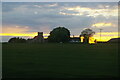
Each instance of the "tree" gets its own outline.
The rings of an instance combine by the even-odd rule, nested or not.
[[[15,37],[8,40],[10,41],[7,42],[12,43],[25,43],[26,41],[27,40],[22,38],[16,37],[18,38]]]
[[[89,43],[89,37],[92,37],[95,33],[95,32],[88,28],[82,31],[80,36],[83,36],[84,37],[83,42],[84,43]]]
[[[51,42],[57,42],[57,43],[61,42],[65,43],[63,42],[68,42],[70,39],[70,32],[67,28],[63,27],[58,27],[54,29],[50,32],[50,36],[48,36],[48,41]]]

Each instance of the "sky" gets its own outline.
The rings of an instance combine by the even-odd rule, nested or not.
[[[61,26],[65,27],[70,30],[71,35],[79,36],[84,29],[89,28],[96,32],[96,34],[92,37],[98,40],[100,40],[100,29],[102,29],[101,32],[101,40],[104,41],[109,40],[109,39],[118,37],[118,3],[116,2],[71,2],[73,3],[69,2],[3,2],[2,5],[2,32],[0,32],[0,36],[2,36],[2,40],[3,42],[7,41],[12,37],[17,36],[25,38],[31,38],[37,35],[36,31],[37,32],[43,32],[45,37],[47,37],[52,29]]]
[[[119,0],[2,0],[0,1],[7,2],[119,2]]]

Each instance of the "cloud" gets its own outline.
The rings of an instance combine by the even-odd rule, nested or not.
[[[55,7],[59,5],[56,3],[47,5],[49,7]]]
[[[59,3],[52,3],[46,2],[46,4],[43,3],[42,5],[41,3],[37,4],[35,3],[33,6],[37,8],[57,8],[58,4]]]
[[[19,0],[21,1],[15,0],[4,0],[4,2],[36,2],[34,1],[39,2],[118,2],[120,0],[96,0],[98,1],[94,0],[73,0],[75,1],[71,0],[51,0],[53,1],[49,0],[43,0],[45,1],[41,0]]]
[[[71,15],[80,16],[84,14],[81,13],[76,13],[72,12],[68,13],[64,12],[60,12],[60,14],[65,15]]]
[[[105,27],[114,27],[112,23],[95,23],[97,24],[93,24],[92,27],[100,28]]]
[[[60,14],[67,15],[74,15],[79,16],[77,15],[81,16],[84,15],[89,16],[96,17],[100,15],[104,16],[105,17],[114,16],[118,16],[118,10],[115,6],[115,9],[105,9],[107,8],[97,9],[90,8],[86,7],[76,6],[74,7],[66,7],[62,9],[64,10],[60,12]],[[68,11],[74,12],[78,12],[79,13],[74,13],[64,12],[65,10]],[[105,7],[110,7],[108,5]]]

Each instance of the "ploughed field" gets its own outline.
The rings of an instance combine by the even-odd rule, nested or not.
[[[3,68],[3,78],[85,78],[83,77],[91,78],[118,77],[118,48],[117,44],[109,44],[105,43],[99,44],[66,44],[60,43],[52,44],[48,43],[42,44],[15,44],[5,43],[7,44],[2,44],[2,48]]]

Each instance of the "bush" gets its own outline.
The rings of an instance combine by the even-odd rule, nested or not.
[[[10,41],[7,42],[12,43],[26,43],[26,39],[21,38],[17,37],[18,38],[15,37],[8,40]]]

